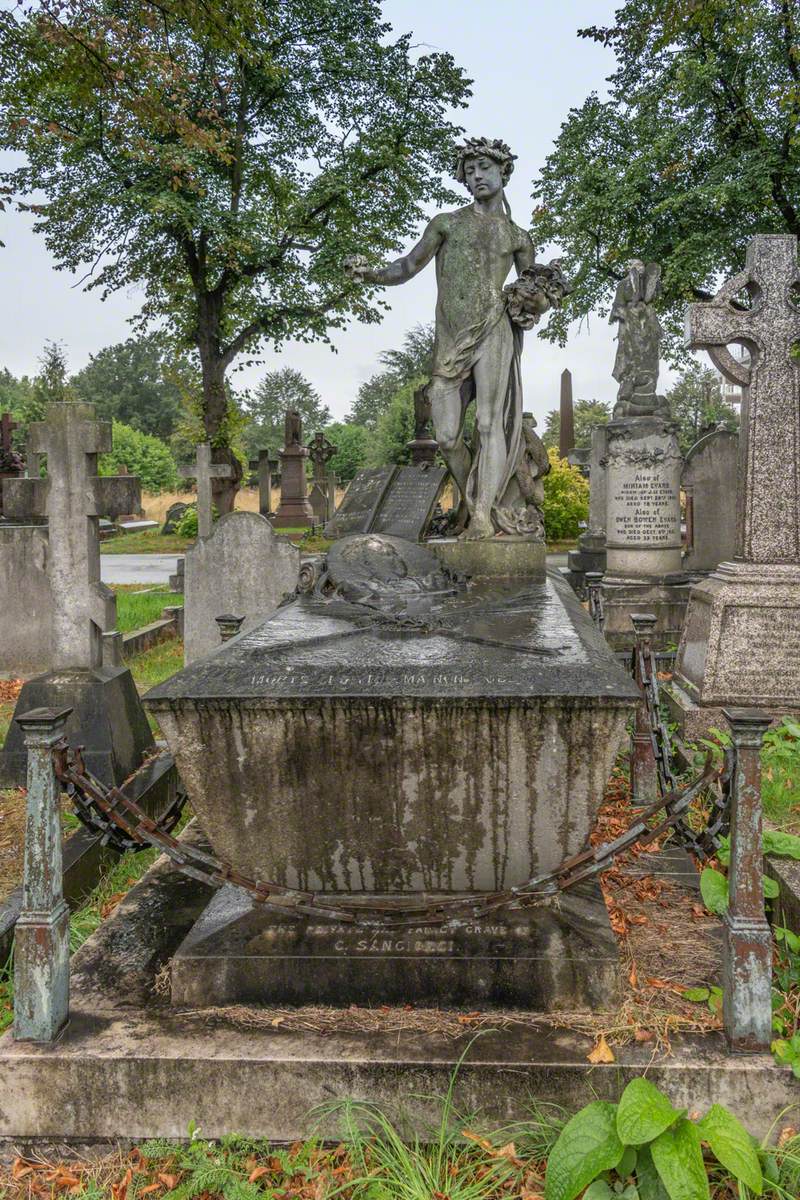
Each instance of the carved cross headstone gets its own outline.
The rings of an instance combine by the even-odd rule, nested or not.
[[[112,592],[100,582],[99,516],[116,516],[140,503],[138,481],[133,477],[98,477],[97,454],[112,450],[111,423],[95,421],[93,405],[66,403],[50,405],[44,421],[30,425],[29,443],[34,454],[47,454],[47,480],[21,479],[11,481],[15,490],[27,490],[31,495],[30,514],[47,516],[49,528],[49,574],[53,596],[53,668],[93,669],[103,664],[103,634],[114,629],[116,622],[116,603]]]
[[[687,341],[692,348],[706,350],[725,378],[745,389],[742,408],[737,505],[737,557],[752,563],[800,563],[800,372],[790,356],[793,344],[800,339],[800,311],[792,298],[792,286],[800,280],[797,258],[797,238],[792,235],[757,235],[748,244],[745,270],[726,283],[711,302],[690,304],[687,319]],[[751,360],[749,367],[733,356],[727,346],[737,342],[749,349]],[[744,292],[750,295],[750,308],[735,308],[734,300]]]
[[[313,466],[315,482],[324,483],[327,475],[326,468],[327,462],[337,453],[337,447],[330,442],[322,432],[317,432],[307,447]]]
[[[179,472],[182,477],[196,479],[197,491],[198,537],[203,538],[209,537],[212,530],[212,480],[216,478],[231,478],[233,470],[230,464],[211,464],[212,447],[210,443],[202,443],[197,446],[196,464],[189,466],[181,467]]]

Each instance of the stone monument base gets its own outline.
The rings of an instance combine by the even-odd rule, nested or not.
[[[110,786],[118,785],[140,766],[144,757],[155,751],[155,743],[131,673],[125,666],[92,670],[55,671],[32,678],[23,685],[15,709],[15,716],[39,707],[56,708],[72,707],[73,711],[67,723],[67,736],[71,746],[84,746],[84,759],[87,769],[102,782]],[[27,754],[20,728],[13,719],[0,758],[0,787],[25,786],[27,773]]]
[[[234,888],[226,888],[214,897],[171,961],[172,1004],[195,1007],[247,1004],[288,1005],[318,1004],[335,1006],[397,1004],[466,1006],[470,1008],[509,1007],[543,1012],[594,1009],[617,1004],[620,993],[618,950],[598,882],[591,880],[544,906],[524,910],[495,912],[450,931],[431,925],[380,931],[306,918],[298,919],[267,910]],[[351,903],[356,897],[331,896]],[[380,898],[397,903],[397,896]]]
[[[708,578],[693,586],[678,653],[673,683],[669,689],[670,705],[688,741],[721,723],[722,708],[744,706],[762,708],[776,715],[800,711],[800,564],[722,563]]]
[[[677,645],[681,637],[691,586],[685,576],[677,575],[672,580],[669,576],[647,580],[636,580],[605,576],[601,586],[605,621],[603,633],[613,650],[626,651],[632,648],[635,641],[631,614],[649,612],[657,617],[652,640],[655,650],[664,650]]]
[[[520,578],[544,575],[546,565],[546,543],[522,536],[507,535],[483,540],[466,540],[458,538],[431,539],[427,544],[447,567],[463,573],[472,578]]]
[[[577,549],[568,552],[568,569],[565,574],[570,585],[579,597],[583,597],[585,593],[585,577],[587,572],[605,572],[607,561],[606,544],[604,535],[598,535],[587,533],[578,538]]]

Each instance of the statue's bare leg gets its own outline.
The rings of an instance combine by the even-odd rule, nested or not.
[[[480,434],[480,452],[477,465],[477,481],[474,510],[465,538],[472,539],[491,537],[495,533],[491,512],[498,499],[498,491],[507,465],[508,449],[504,424],[504,409],[513,355],[513,334],[509,321],[502,318],[487,337],[474,368],[476,391],[476,420]]]
[[[471,466],[471,455],[463,439],[463,409],[461,395],[461,382],[434,376],[429,385],[428,390],[435,436],[444,459],[459,490],[463,504],[466,494],[466,488]]]

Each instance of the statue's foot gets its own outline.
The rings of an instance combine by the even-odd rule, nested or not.
[[[493,524],[490,518],[473,515],[472,520],[464,532],[459,536],[464,540],[484,540],[494,537],[495,531]]]

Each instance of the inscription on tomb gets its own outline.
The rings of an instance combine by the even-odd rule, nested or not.
[[[426,529],[447,474],[445,468],[431,467],[407,466],[400,469],[388,488],[370,531],[417,541],[421,538]]]
[[[369,532],[381,502],[397,469],[395,466],[360,471],[351,482],[339,508],[325,527],[325,537],[338,538],[351,534]]]
[[[725,610],[721,634],[720,653],[715,682],[715,691],[729,694],[732,700],[749,704],[763,701],[775,703],[800,701],[800,608],[758,608],[746,606],[731,606]]]
[[[657,471],[641,468],[619,474],[613,480],[616,485],[610,498],[608,539],[616,544],[645,545],[654,547],[671,546],[680,541],[680,516],[671,482]]]
[[[410,927],[401,931],[385,931],[354,930],[351,926],[328,923],[306,926],[300,935],[311,953],[354,955],[366,957],[387,955],[426,956],[451,955],[456,953],[465,936],[475,939],[478,946],[483,940],[492,955],[522,951],[519,941],[530,937],[530,925],[523,923],[496,921],[490,922],[468,921],[456,931],[445,934],[439,926]],[[276,925],[265,930],[260,939],[273,950],[279,952],[289,951],[297,953],[297,927]]]

